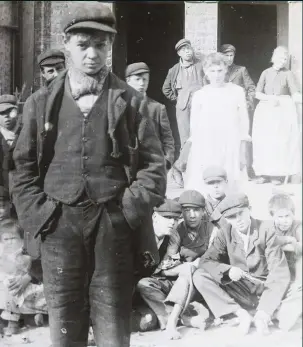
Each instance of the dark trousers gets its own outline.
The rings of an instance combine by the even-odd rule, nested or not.
[[[216,318],[237,312],[240,308],[251,309],[256,308],[258,304],[259,298],[264,289],[263,283],[255,284],[246,279],[242,279],[236,282],[230,282],[225,284],[219,283],[208,273],[201,269],[195,271],[193,278],[193,282],[196,289],[203,297],[212,313]]]
[[[87,347],[89,320],[91,318],[96,343],[98,347],[125,347],[130,345],[130,322],[132,298],[133,280],[132,230],[127,224],[119,207],[114,203],[102,206],[93,205],[89,203],[81,207],[74,207],[63,205],[55,224],[50,233],[46,236],[41,245],[41,253],[45,294],[49,312],[50,333],[53,347]]]

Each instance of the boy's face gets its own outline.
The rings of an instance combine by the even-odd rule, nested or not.
[[[12,108],[0,114],[0,126],[6,129],[11,130],[15,127],[17,120],[17,110],[16,108]]]
[[[93,75],[99,72],[102,67],[106,64],[106,60],[111,46],[111,42],[107,33],[102,31],[95,31],[91,34],[82,33],[72,34],[68,40],[65,40],[65,48],[70,54],[74,67],[85,73],[89,75]]]
[[[183,61],[187,61],[189,62],[193,60],[193,49],[190,44],[186,44],[179,49],[177,53]]]
[[[133,75],[128,77],[127,80],[128,85],[129,85],[141,93],[145,93],[147,91],[149,83],[149,73],[141,73],[143,74]]]
[[[2,243],[7,246],[10,245],[19,244],[21,239],[17,232],[11,231],[6,231],[2,233],[1,240]]]
[[[205,210],[201,207],[197,206],[192,205],[194,206],[182,206],[182,212],[185,224],[190,228],[193,229],[197,228],[200,224],[205,214]]]
[[[206,183],[207,190],[210,197],[216,200],[220,200],[224,198],[226,194],[227,185],[227,181],[218,179]]]
[[[210,82],[210,84],[217,85],[221,85],[225,80],[225,76],[227,72],[227,68],[222,62],[220,65],[214,64],[208,67],[205,71],[205,73]]]
[[[281,231],[285,231],[284,232],[289,230],[293,222],[294,218],[294,214],[290,210],[286,209],[280,209],[276,211],[273,216],[276,227]]]
[[[163,238],[165,236],[170,236],[174,226],[175,220],[174,218],[169,218],[161,216],[159,213],[155,212],[153,214],[153,225],[154,231],[156,235],[159,239]]]
[[[235,56],[235,53],[233,51],[229,51],[225,53],[224,52],[224,57],[225,55],[226,59],[228,66],[231,66],[233,64]]]
[[[229,216],[225,216],[225,218],[229,224],[231,224],[233,228],[239,232],[246,234],[247,234],[250,223],[250,209],[247,207],[243,208],[241,208],[238,212],[233,215]]]

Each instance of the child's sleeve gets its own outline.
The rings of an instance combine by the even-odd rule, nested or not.
[[[297,241],[297,243],[295,247],[295,252],[297,256],[302,256],[302,224],[301,224],[297,227],[296,232],[296,233],[295,237]]]

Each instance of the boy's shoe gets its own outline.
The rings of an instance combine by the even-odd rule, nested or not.
[[[44,324],[44,319],[43,314],[39,313],[40,314],[36,314],[34,317],[35,325],[39,327],[43,326]]]
[[[268,179],[264,178],[266,177],[261,176],[257,178],[253,181],[257,184],[263,184],[268,182]]]
[[[268,326],[268,325],[264,320],[256,319],[254,322],[254,326],[255,324],[257,334],[264,336],[266,336],[270,334],[270,332]]]
[[[276,179],[272,179],[271,182],[272,184],[277,185],[281,185],[282,183],[280,180]]]
[[[20,330],[19,323],[20,322],[12,321],[8,321],[8,325],[4,330],[5,336],[9,336],[13,335],[18,334]]]
[[[239,318],[239,322],[240,322],[237,328],[238,332],[239,335],[243,336],[248,334],[249,332],[252,321],[252,317],[247,311],[243,309],[239,309],[236,313],[237,317]]]

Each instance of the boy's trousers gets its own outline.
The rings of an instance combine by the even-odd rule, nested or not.
[[[50,333],[53,347],[87,347],[89,320],[91,318],[96,343],[97,347],[128,347],[130,342],[130,321],[132,300],[133,278],[133,271],[132,232],[118,206],[114,201],[104,205],[94,205],[89,202],[85,202],[81,205],[73,206],[62,205],[61,212],[56,218],[55,224],[50,232],[44,238],[41,245],[41,253],[45,294],[49,311]]]

